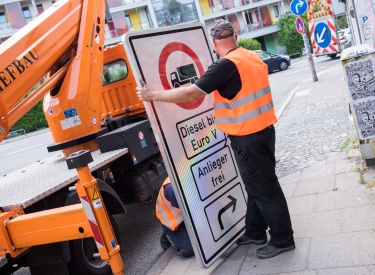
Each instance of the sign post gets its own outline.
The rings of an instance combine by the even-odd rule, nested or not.
[[[145,107],[167,169],[197,260],[204,267],[208,267],[242,235],[245,229],[246,204],[247,196],[228,137],[215,127],[215,118],[213,112],[213,94],[185,103],[178,104],[159,102],[145,102]],[[210,44],[203,23],[194,23],[168,28],[160,28],[134,32],[128,32],[123,38],[123,43],[132,68],[136,78],[144,80],[148,86],[156,90],[165,90],[194,83],[214,61]]]
[[[296,23],[296,29],[299,34],[303,35],[304,44],[308,57],[308,61],[310,69],[312,74],[312,78],[314,82],[318,81],[318,80],[313,60],[312,56],[309,42],[307,34],[306,35],[303,19],[299,16],[305,14],[308,9],[308,5],[307,0],[293,0],[290,4],[290,9],[292,13],[293,14],[297,16],[295,23]]]

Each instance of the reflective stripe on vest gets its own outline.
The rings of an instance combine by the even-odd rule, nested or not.
[[[273,103],[272,101],[262,106],[257,109],[254,110],[246,113],[242,115],[240,115],[236,117],[226,117],[216,118],[215,121],[218,124],[227,124],[231,123],[235,124],[244,122],[248,120],[256,117],[261,115],[261,114],[271,110],[273,109]]]
[[[268,79],[268,69],[266,65],[255,52],[249,51],[242,48],[238,48],[224,57],[233,62],[236,66],[241,79],[241,89],[233,99],[229,100],[221,96],[218,91],[214,91],[214,110],[216,127],[227,134],[234,135],[246,135],[260,131],[277,122],[273,104],[271,91]]]
[[[169,178],[167,178],[164,182],[159,192],[159,194],[156,205],[156,214],[161,223],[174,232],[178,227],[183,221],[183,218],[179,209],[172,206],[172,204],[165,198],[164,191],[164,186],[170,182]]]

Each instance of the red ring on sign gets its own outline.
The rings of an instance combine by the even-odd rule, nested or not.
[[[193,60],[198,69],[200,76],[204,75],[204,70],[203,66],[195,52],[185,44],[178,42],[171,42],[165,46],[161,52],[159,60],[159,73],[161,81],[163,88],[167,90],[172,89],[168,81],[166,73],[166,65],[168,57],[174,52],[181,51],[190,56]],[[180,103],[176,103],[178,106],[184,109],[191,110],[196,108],[201,105],[204,99],[204,96],[187,102]]]

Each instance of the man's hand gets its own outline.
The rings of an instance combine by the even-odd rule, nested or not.
[[[153,101],[153,99],[154,91],[147,87],[147,84],[142,80],[140,80],[142,87],[138,87],[136,88],[137,92],[137,94],[140,100],[145,101]]]

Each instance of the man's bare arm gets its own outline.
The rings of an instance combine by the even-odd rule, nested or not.
[[[141,80],[142,87],[136,87],[138,98],[143,101],[157,101],[175,103],[187,102],[192,100],[206,95],[194,85],[191,85],[187,87],[183,87],[167,90],[156,91],[152,90]]]

